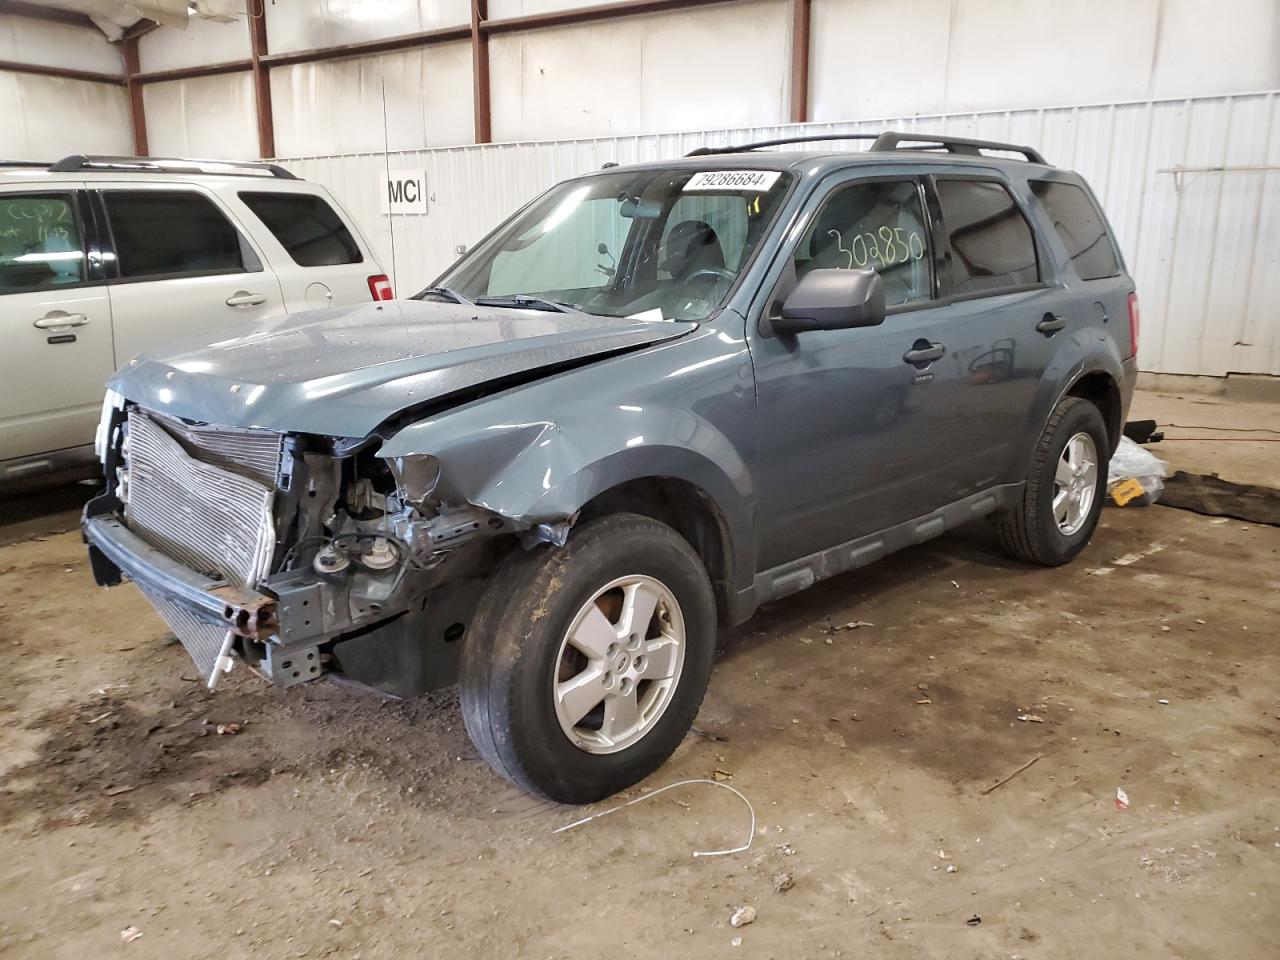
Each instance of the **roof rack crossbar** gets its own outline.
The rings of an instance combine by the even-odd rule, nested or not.
[[[879,134],[829,134],[794,136],[719,147],[704,146],[689,152],[685,156],[692,157],[747,152],[766,147],[837,140],[871,140],[870,151],[893,151],[899,149],[917,151],[937,150],[968,156],[981,156],[981,150],[996,150],[1023,155],[1030,163],[1047,164],[1042,155],[1032,147],[1000,142],[957,137],[936,136],[887,131]]]
[[[879,135],[873,134],[825,134],[788,137],[720,147],[699,147],[685,155],[690,157],[746,152],[766,147],[786,145],[790,144],[839,140],[876,140]]]
[[[267,173],[276,178],[294,180],[301,179],[280,165],[268,162],[159,157],[104,156],[81,154],[67,156],[47,166],[51,172],[69,172],[91,170],[133,171],[159,173],[207,173],[244,176]]]
[[[1046,164],[1044,157],[1033,147],[1001,142],[958,137],[937,136],[888,131],[876,137],[870,149],[874,151],[891,151],[899,149],[916,150],[944,150],[951,153],[980,157],[982,150],[996,150],[1022,154],[1029,163]],[[900,144],[915,144],[919,145],[904,147]]]

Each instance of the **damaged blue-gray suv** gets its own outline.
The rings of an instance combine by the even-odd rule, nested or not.
[[[662,764],[689,729],[709,683],[717,626],[745,621],[759,605],[986,515],[1017,559],[1051,566],[1072,560],[1093,534],[1134,384],[1138,316],[1134,289],[1102,212],[1084,180],[1018,145],[885,133],[860,152],[774,152],[777,142],[702,150],[680,161],[608,168],[555,186],[502,224],[431,286],[410,300],[306,313],[134,359],[111,380],[98,437],[108,488],[86,508],[83,526],[98,583],[135,582],[182,642],[211,686],[239,661],[281,686],[339,674],[403,697],[457,682],[467,728],[481,755],[519,785],[563,802],[595,801],[640,779]]]

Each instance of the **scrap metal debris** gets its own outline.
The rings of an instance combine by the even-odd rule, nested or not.
[[[834,625],[827,628],[827,633],[833,633],[854,630],[864,627],[874,627],[875,623],[859,620],[853,620],[840,625]]]
[[[746,796],[732,786],[719,781],[699,778],[680,781],[661,787],[613,807],[554,829],[553,834],[563,833],[636,804],[653,798],[672,789],[695,784],[706,784],[730,791],[744,803],[750,814],[749,832],[745,844],[736,847],[711,851],[693,851],[692,856],[696,858],[728,855],[745,852],[751,848],[756,831],[756,814],[754,808]]]
[[[1030,760],[1002,779],[981,791],[982,796],[989,794],[999,787],[1008,782],[1029,768],[1044,756],[1042,754],[1038,754]]]

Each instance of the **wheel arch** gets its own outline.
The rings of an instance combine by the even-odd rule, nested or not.
[[[690,480],[669,476],[644,476],[624,481],[599,492],[581,507],[578,523],[611,513],[628,512],[643,515],[670,526],[686,540],[698,554],[707,570],[715,595],[718,621],[726,626],[731,620],[731,598],[734,592],[732,565],[734,545],[729,523],[713,496]]]
[[[1113,454],[1119,444],[1123,429],[1123,400],[1119,385],[1114,377],[1106,370],[1094,369],[1082,373],[1069,385],[1063,396],[1079,397],[1093,403],[1101,413],[1108,432],[1109,454]]]

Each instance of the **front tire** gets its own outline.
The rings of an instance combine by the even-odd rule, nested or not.
[[[698,555],[676,531],[654,520],[634,514],[612,514],[577,527],[564,549],[544,547],[514,553],[497,569],[462,651],[459,688],[465,725],[478,750],[496,771],[526,789],[565,803],[587,803],[611,795],[650,774],[670,756],[692,725],[708,684],[715,647],[715,604],[708,575]]]
[[[1071,561],[1086,547],[1097,525],[1106,492],[1110,445],[1105,423],[1096,405],[1080,397],[1065,397],[1054,410],[1034,451],[1021,501],[996,521],[1005,551],[1021,561],[1046,566],[1058,566]]]

